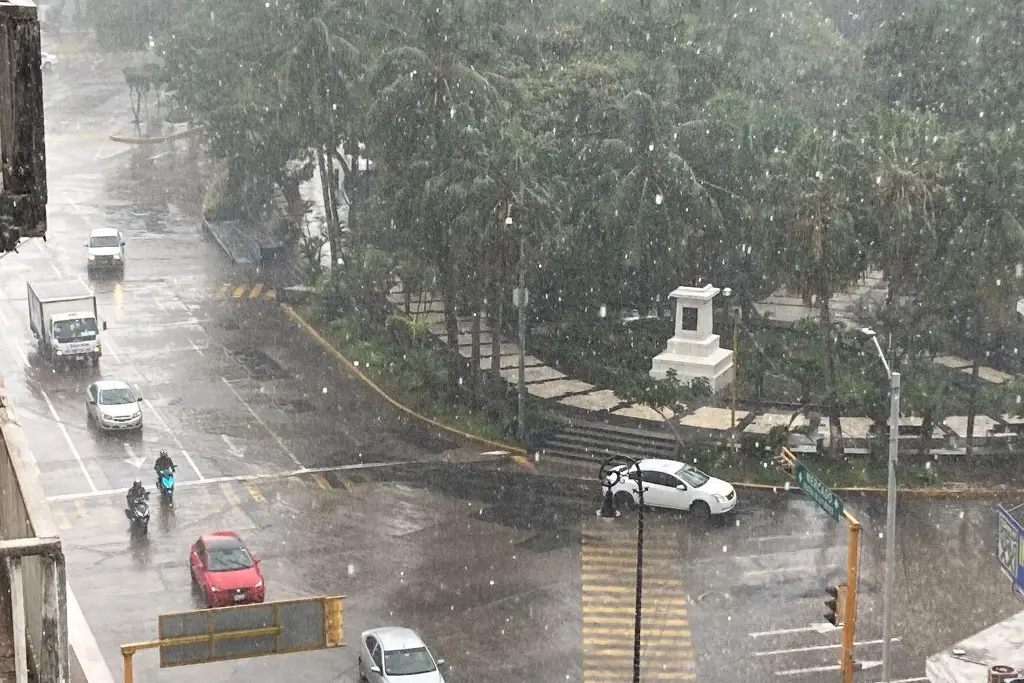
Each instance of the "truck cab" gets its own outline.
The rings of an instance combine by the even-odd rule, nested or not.
[[[101,269],[109,269],[124,272],[125,241],[119,230],[112,228],[97,228],[92,230],[89,240],[86,244],[87,250],[87,268],[91,271]]]
[[[97,320],[91,311],[55,313],[46,322],[53,349],[53,354],[57,359],[76,360],[84,360],[88,357],[98,359],[101,353],[101,348],[98,338],[99,332]]]

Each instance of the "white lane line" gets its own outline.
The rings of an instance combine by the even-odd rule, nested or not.
[[[755,652],[755,656],[774,656],[776,655],[802,653],[835,649],[842,647],[840,643],[830,644],[792,648],[767,651]],[[853,645],[858,646],[878,645],[883,643],[884,639],[876,639],[865,641],[855,641]],[[890,642],[899,642],[901,638],[893,637]]]
[[[115,361],[119,365],[123,364],[122,359],[116,348],[117,346],[109,332],[101,333],[101,347],[104,347],[112,354]]]
[[[893,680],[889,683],[922,683],[930,680],[926,677],[922,676],[923,677],[916,677]],[[878,683],[884,683],[879,681]]]
[[[114,679],[103,657],[98,645],[69,583],[66,590],[67,597],[68,640],[89,683],[114,683]]]
[[[233,439],[229,436],[225,434],[221,434],[222,439],[232,454],[233,455],[238,458],[243,458],[244,454],[238,448],[235,444]]]
[[[202,349],[189,337],[188,341],[192,348],[201,356],[205,355]]]
[[[80,454],[70,436],[64,423],[60,419],[50,398],[44,390],[40,389],[40,392],[53,418],[81,469],[86,481],[94,493],[98,490],[91,476],[88,471]]]
[[[149,410],[154,416],[160,422],[164,429],[171,437],[199,480],[204,481],[206,479],[202,474],[176,434],[171,430],[169,426],[148,398],[143,397],[143,401]],[[135,387],[139,394],[143,394],[140,386],[136,382]]]
[[[235,397],[247,410],[252,416],[267,432],[279,445],[282,451],[286,453],[296,466],[305,471],[304,466],[287,447],[279,436],[263,421],[240,395],[232,385],[226,378],[221,377],[221,379]]]
[[[839,630],[839,627],[834,626],[826,622],[810,624],[810,626],[769,631],[762,632],[748,633],[749,637],[754,638],[769,636],[783,635],[808,632],[817,632],[822,634],[834,631]]]
[[[794,572],[804,574],[812,574],[821,572],[821,567],[806,565],[798,565],[794,566],[781,567],[743,571],[743,577],[749,577],[767,575],[790,572]],[[834,569],[833,567],[826,567],[825,570]]]
[[[776,671],[776,676],[784,677],[785,676],[796,676],[808,673],[814,673],[830,671],[839,671],[841,666],[837,665],[829,665],[779,671]],[[860,666],[858,670],[865,670],[877,667],[881,665],[881,661],[864,661],[856,663]]]
[[[312,468],[303,468],[291,471],[275,473],[215,477],[202,480],[176,481],[176,488],[209,485],[232,482],[245,482],[278,479],[285,479],[305,474],[319,474],[331,472],[371,469],[383,469],[394,467],[413,465],[432,465],[437,463],[433,461],[395,461],[380,463],[359,463],[355,464]],[[61,502],[81,500],[125,493],[128,487],[85,493],[63,494],[46,498],[50,502]],[[494,462],[489,458],[476,461],[463,461],[463,464],[475,462]]]

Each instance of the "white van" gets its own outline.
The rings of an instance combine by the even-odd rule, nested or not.
[[[119,230],[112,228],[95,228],[91,233],[87,245],[88,270],[111,269],[117,270],[123,273],[125,252],[124,248],[125,242],[123,237]]]

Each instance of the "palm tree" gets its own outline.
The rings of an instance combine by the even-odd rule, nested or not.
[[[494,74],[477,71],[464,60],[472,40],[472,28],[465,15],[464,7],[456,0],[425,0],[420,7],[423,47],[402,46],[384,53],[370,77],[370,88],[375,97],[367,117],[367,124],[384,180],[381,186],[391,188],[392,212],[396,228],[414,242],[439,275],[442,297],[445,303],[445,325],[450,355],[449,392],[456,392],[462,375],[458,350],[459,254],[466,237],[458,232],[460,215],[475,169],[465,155],[473,150],[464,146],[468,140],[479,140],[476,127],[500,96],[494,85],[502,80]]]
[[[766,188],[767,201],[762,215],[765,253],[774,264],[786,264],[776,271],[780,280],[791,291],[817,300],[819,323],[823,338],[823,355],[826,384],[826,403],[829,417],[831,437],[830,449],[833,456],[844,453],[837,387],[837,374],[835,364],[835,338],[837,331],[830,314],[830,301],[836,293],[843,291],[855,282],[862,273],[861,247],[853,210],[857,203],[859,157],[857,149],[846,139],[834,132],[831,136],[814,129],[808,129],[798,136],[790,150],[782,150],[771,156]]]
[[[344,12],[340,0],[291,0],[275,6],[280,10],[275,16],[286,44],[277,60],[281,96],[287,110],[287,118],[293,130],[302,132],[313,152],[321,183],[333,268],[340,262],[341,236],[338,208],[338,179],[334,162],[341,139],[339,120],[348,121],[354,118],[358,103],[356,85],[364,69],[355,46],[336,31]]]

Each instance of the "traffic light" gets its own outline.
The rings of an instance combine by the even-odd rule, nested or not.
[[[830,598],[824,602],[828,611],[823,615],[826,621],[837,627],[843,624],[844,618],[844,611],[846,592],[846,584],[842,584],[825,589]]]

